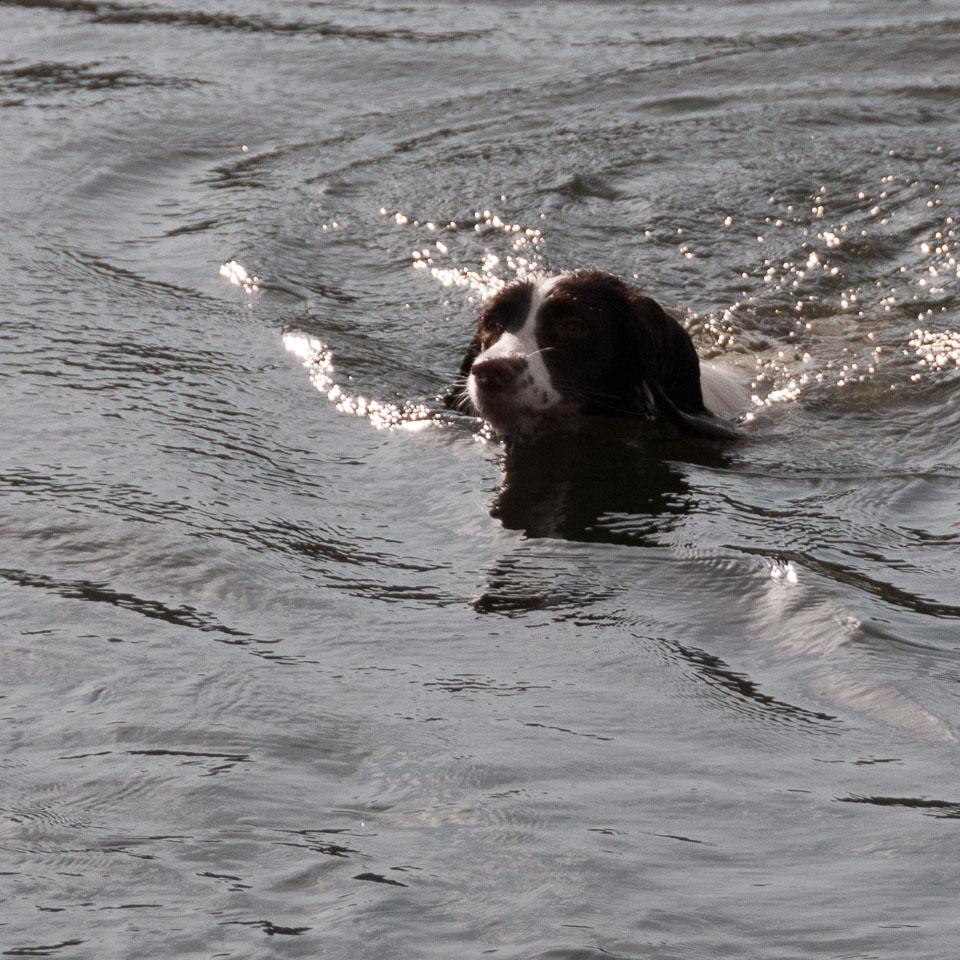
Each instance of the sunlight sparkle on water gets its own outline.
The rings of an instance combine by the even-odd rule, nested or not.
[[[376,429],[402,427],[408,429],[417,429],[427,426],[432,420],[431,410],[423,404],[407,403],[401,406],[391,402],[384,402],[347,394],[336,381],[336,372],[333,362],[333,354],[320,340],[302,335],[289,333],[283,336],[284,347],[299,358],[308,372],[314,388],[334,404],[338,411],[367,418]]]
[[[424,271],[443,286],[467,288],[482,300],[487,300],[509,282],[541,274],[538,252],[544,236],[539,228],[526,227],[490,209],[475,210],[472,217],[461,223],[451,220],[442,228],[432,219],[421,220],[401,211],[392,212],[382,206],[379,210],[381,216],[391,218],[399,226],[433,233],[444,228],[448,236],[445,241],[423,236],[425,244],[411,250],[411,267]],[[488,247],[479,266],[475,267],[449,261],[457,257],[457,247],[463,240],[472,246],[472,240],[465,231],[506,239],[506,243],[496,252]]]
[[[791,561],[786,563],[775,565],[770,572],[771,579],[784,581],[791,584],[798,584],[798,577],[796,569]]]
[[[221,265],[219,269],[220,276],[226,279],[233,285],[242,287],[245,293],[250,294],[259,292],[261,279],[256,276],[251,276],[243,266],[234,259]]]
[[[771,330],[780,349],[775,357],[767,344],[758,344],[752,399],[756,407],[797,400],[811,387],[843,389],[883,374],[893,381],[888,388],[897,390],[898,356],[915,358],[921,370],[910,375],[910,381],[958,366],[958,336],[954,331],[930,332],[932,317],[955,310],[954,279],[960,279],[960,265],[956,253],[956,216],[941,210],[941,184],[925,181],[913,165],[891,152],[891,166],[875,184],[845,185],[822,184],[806,198],[769,196],[768,214],[752,221],[742,218],[741,241],[759,253],[755,266],[736,270],[743,284],[736,307],[764,332]],[[908,227],[912,233],[918,223],[925,228],[899,265],[893,265],[894,277],[865,276],[860,265],[876,253],[885,257],[888,246]],[[909,314],[912,308],[917,327],[907,349],[898,335],[891,339],[890,315]],[[724,310],[724,323],[710,319],[701,326],[722,352],[734,340]],[[741,352],[750,350],[750,329],[736,331]],[[843,336],[842,356],[831,356],[829,346]],[[678,255],[686,257],[687,248],[681,247]],[[879,333],[888,343],[876,342]]]
[[[953,366],[960,367],[960,331],[934,331],[915,329],[908,345],[913,348],[915,356],[920,358],[918,362],[920,366],[930,370],[944,369]],[[919,379],[922,374],[914,374],[913,379]]]

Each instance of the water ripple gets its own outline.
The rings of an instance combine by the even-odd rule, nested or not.
[[[406,42],[437,43],[478,39],[489,31],[449,31],[427,32],[401,28],[347,26],[330,22],[290,21],[279,20],[269,16],[246,16],[224,12],[208,12],[196,10],[154,10],[107,0],[2,0],[2,5],[34,9],[55,10],[87,16],[92,23],[131,25],[145,24],[286,35],[329,37],[378,42]]]

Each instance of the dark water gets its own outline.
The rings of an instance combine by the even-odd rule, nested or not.
[[[65,957],[652,958],[957,958],[960,935],[960,348],[956,219],[960,217],[960,11],[954,3],[430,3],[170,3],[4,0],[0,36],[0,254],[5,282],[0,323],[0,530],[0,955]],[[679,439],[666,428],[589,430],[505,454],[468,420],[445,418],[435,398],[456,370],[480,298],[515,272],[580,266],[637,277],[687,321],[702,353],[737,366],[757,397],[744,442],[726,448]]]

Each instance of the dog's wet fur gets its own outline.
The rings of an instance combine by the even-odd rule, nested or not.
[[[460,380],[448,396],[447,405],[484,418],[501,437],[528,437],[569,426],[583,416],[664,417],[685,433],[713,439],[734,439],[738,435],[730,419],[742,399],[737,386],[725,372],[702,366],[688,333],[653,300],[637,288],[601,271],[577,271],[512,283],[498,292],[480,312],[475,335],[460,368]]]

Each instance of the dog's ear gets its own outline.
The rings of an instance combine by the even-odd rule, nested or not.
[[[658,411],[686,434],[716,440],[731,440],[738,439],[739,435],[733,426],[704,407],[701,413],[691,413],[678,408],[656,382],[650,382],[649,387]]]
[[[637,369],[642,380],[637,386],[643,397],[652,401],[656,411],[686,433],[712,439],[733,439],[737,437],[736,430],[705,408],[701,389],[699,358],[689,335],[679,322],[672,318],[651,298],[638,293],[630,298],[634,312],[633,329],[638,355]]]
[[[448,409],[467,411],[472,409],[466,389],[467,379],[474,361],[481,351],[481,344],[478,332],[474,337],[462,361],[456,382],[447,389],[443,396],[443,402]]]

